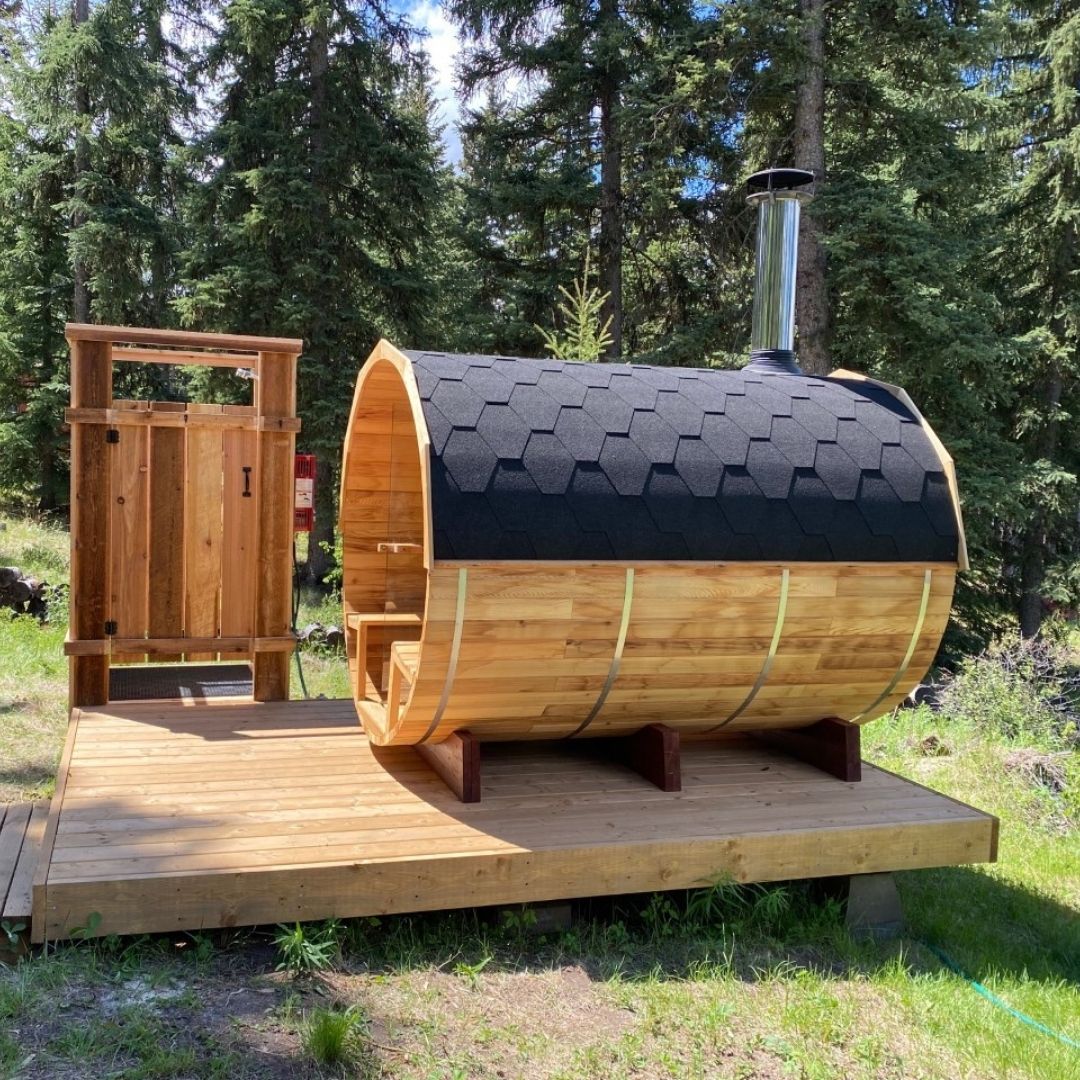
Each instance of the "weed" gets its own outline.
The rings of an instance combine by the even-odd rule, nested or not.
[[[14,947],[18,946],[21,934],[26,930],[26,924],[23,922],[12,922],[8,920],[4,920],[0,922],[0,929],[9,946]]]
[[[324,923],[303,925],[298,922],[292,927],[280,924],[274,942],[282,956],[276,970],[286,971],[294,977],[304,976],[330,968],[340,954],[340,924],[338,920],[328,920]]]
[[[317,1008],[306,1019],[302,1033],[302,1041],[305,1051],[318,1063],[324,1065],[342,1064],[351,1061],[356,1055],[362,1016],[356,1006],[344,1010]]]
[[[672,937],[679,931],[680,923],[679,913],[673,902],[666,894],[656,893],[651,897],[649,902],[641,914],[642,921],[646,928],[650,940],[655,941]]]
[[[476,989],[480,975],[493,959],[492,955],[487,955],[478,962],[471,964],[461,961],[454,964],[453,971],[456,976],[466,979],[472,989]]]

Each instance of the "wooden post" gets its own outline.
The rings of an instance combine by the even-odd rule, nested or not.
[[[106,425],[101,424],[73,423],[71,429],[71,548],[70,597],[71,636],[77,640],[105,640],[105,623],[108,618],[109,576],[108,529],[110,505],[110,475]],[[72,339],[71,344],[71,407],[109,409],[112,404],[112,363],[110,342]],[[101,655],[77,655],[70,658],[69,706],[73,707],[103,705],[108,702],[109,657],[104,651]]]
[[[290,633],[292,592],[293,486],[295,432],[268,429],[260,431],[257,473],[258,511],[258,531],[255,630],[256,637],[281,637]],[[296,417],[296,354],[260,352],[256,393],[257,417],[267,420]],[[253,697],[259,701],[287,700],[289,696],[289,652],[255,652],[253,662]]]

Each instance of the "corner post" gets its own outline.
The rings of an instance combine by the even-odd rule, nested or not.
[[[293,484],[295,432],[276,429],[274,421],[294,418],[296,414],[296,378],[297,356],[289,353],[260,352],[256,393],[257,415],[260,422],[257,483],[258,503],[258,533],[255,632],[256,638],[285,636],[290,633],[292,590]],[[289,695],[289,651],[260,652],[256,641],[253,663],[253,698],[258,701],[288,700]]]
[[[71,424],[71,555],[70,588],[71,634],[75,640],[106,640],[105,623],[109,616],[109,555],[110,463],[105,424],[76,422]],[[74,409],[109,409],[112,405],[112,347],[108,341],[89,341],[73,337],[69,339],[71,350],[71,404]],[[106,645],[98,655],[76,655],[70,656],[69,707],[105,705],[108,701],[109,662]]]

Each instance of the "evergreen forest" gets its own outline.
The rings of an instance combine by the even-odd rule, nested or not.
[[[970,649],[1011,624],[1033,637],[1080,600],[1080,0],[442,0],[457,39],[453,121],[446,122],[420,12],[436,6],[400,0],[0,0],[0,497],[6,504],[62,514],[67,498],[67,354],[66,320],[303,337],[300,372],[301,449],[319,456],[318,530],[308,569],[320,580],[332,572],[335,472],[357,369],[381,336],[402,347],[525,355],[566,354],[566,335],[606,362],[738,367],[749,357],[755,215],[744,203],[746,177],[773,164],[813,169],[818,193],[803,221],[797,318],[800,363],[813,374],[847,367],[905,387],[956,458],[973,570],[960,579],[954,643]],[[251,392],[227,370],[192,377],[148,365],[123,372],[125,397],[194,398]]]

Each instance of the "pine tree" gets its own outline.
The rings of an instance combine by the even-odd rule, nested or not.
[[[996,68],[1007,122],[1000,131],[988,134],[988,150],[996,155],[1002,187],[999,203],[1001,236],[992,271],[1002,294],[1002,330],[1017,339],[1020,355],[1012,372],[1018,396],[1006,417],[1020,452],[1017,513],[998,516],[1022,633],[1032,637],[1040,632],[1048,598],[1074,608],[1080,598],[1080,443],[1075,433],[1080,407],[1080,5],[1074,0],[1042,0],[1034,4],[1003,6],[1002,40],[1008,57]]]
[[[573,0],[542,9],[521,0],[459,0],[450,7],[472,43],[461,70],[464,93],[486,95],[467,117],[464,142],[474,258],[504,289],[504,297],[491,297],[491,338],[510,351],[538,351],[535,325],[544,321],[560,287],[568,287],[588,245],[596,246],[600,290],[608,296],[603,315],[612,328],[607,358],[657,349],[653,359],[675,359],[662,348],[698,314],[697,294],[702,290],[716,191],[715,163],[722,137],[714,103],[708,112],[698,108],[717,84],[703,58],[702,21],[691,4]]]
[[[305,422],[300,445],[318,454],[317,519],[312,568],[318,577],[328,569],[319,545],[332,539],[336,469],[356,369],[380,335],[406,342],[424,338],[437,305],[429,259],[435,210],[444,177],[429,120],[431,104],[423,70],[410,51],[407,28],[386,6],[331,0],[237,0],[224,8],[220,32],[200,60],[206,95],[221,87],[212,102],[212,120],[195,146],[200,180],[186,211],[190,237],[178,307],[185,322],[205,328],[296,336],[306,341],[299,374],[299,408]]]

